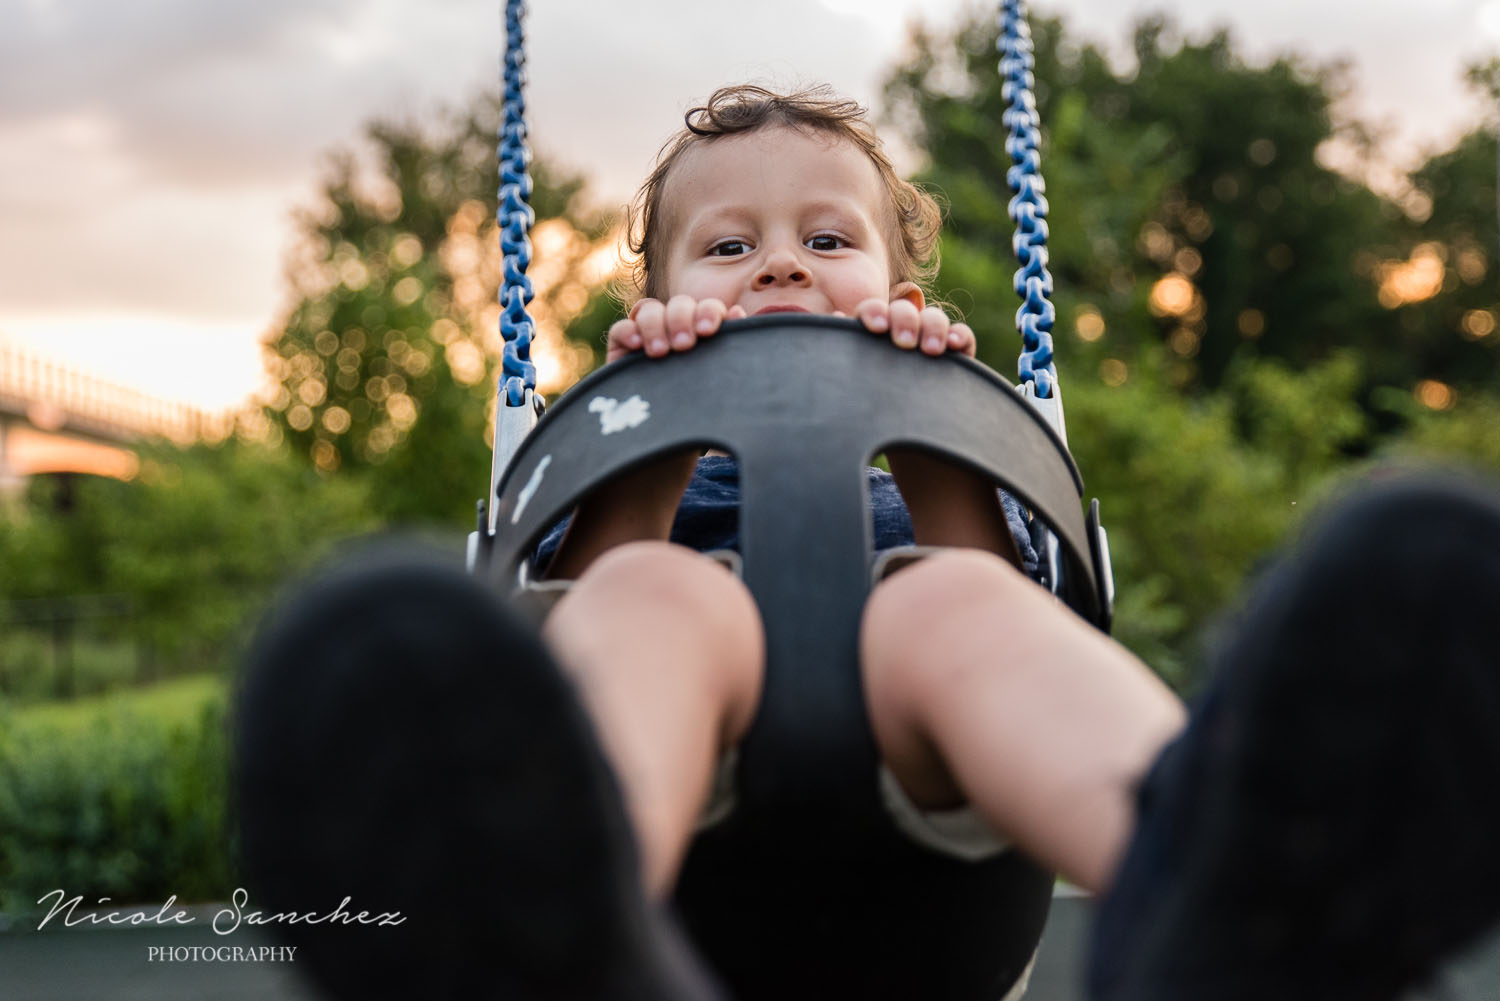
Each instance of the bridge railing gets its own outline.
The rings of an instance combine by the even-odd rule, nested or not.
[[[233,414],[208,411],[182,402],[162,399],[89,373],[82,372],[13,343],[0,341],[0,411],[24,416],[41,430],[70,430],[117,441],[158,435],[182,443],[204,438],[223,438],[233,426]]]

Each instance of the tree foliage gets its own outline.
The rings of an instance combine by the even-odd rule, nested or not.
[[[131,613],[113,622],[115,635],[142,641],[166,670],[217,669],[228,646],[239,639],[247,621],[279,585],[345,537],[373,526],[365,489],[355,482],[327,482],[282,449],[233,438],[224,443],[181,449],[165,445],[144,447],[139,475],[131,482],[91,477],[71,486],[71,502],[64,508],[55,503],[58,480],[35,479],[26,505],[0,511],[0,599],[18,600],[110,595],[123,598]]]
[[[1412,179],[1416,190],[1430,203],[1429,215],[1407,237],[1409,271],[1415,263],[1425,264],[1430,275],[1427,288],[1437,290],[1426,298],[1404,298],[1400,305],[1399,344],[1403,354],[1423,377],[1462,387],[1493,387],[1500,364],[1500,297],[1494,255],[1500,247],[1500,234],[1497,230],[1496,148],[1499,137],[1493,120],[1465,135],[1453,148],[1433,156],[1415,172]],[[1386,268],[1404,267],[1397,261]]]
[[[1358,254],[1393,255],[1399,242],[1395,206],[1319,163],[1319,150],[1334,139],[1358,134],[1335,124],[1331,111],[1339,71],[1286,57],[1261,66],[1247,64],[1223,30],[1203,40],[1184,40],[1160,17],[1143,20],[1133,33],[1135,67],[1122,72],[1093,44],[1076,44],[1060,19],[1035,21],[1037,97],[1044,132],[1043,165],[1049,194],[1052,266],[1060,291],[1059,356],[1091,367],[1157,343],[1166,346],[1170,387],[1198,389],[1222,385],[1234,357],[1248,353],[1306,366],[1345,346],[1380,353],[1395,326]],[[976,306],[974,319],[984,326],[986,353],[1009,353],[1010,265],[1001,238],[1007,236],[1003,98],[993,56],[996,27],[989,18],[964,25],[954,36],[917,35],[916,55],[892,76],[886,89],[894,120],[907,124],[931,158],[922,178],[948,194],[953,222],[945,246],[944,286]]]
[[[303,241],[287,270],[296,301],[268,348],[268,366],[281,387],[268,409],[276,428],[321,471],[355,476],[370,483],[372,503],[385,521],[471,524],[473,499],[486,492],[499,341],[496,301],[501,265],[493,219],[497,103],[486,97],[469,110],[428,124],[379,122],[367,129],[369,157],[344,153],[334,157],[319,209],[302,214]],[[597,326],[571,342],[563,334],[581,316],[597,320],[601,270],[613,261],[607,220],[582,209],[583,180],[537,161],[532,164],[535,254],[531,273],[539,294],[531,309],[540,331],[535,349],[543,381],[566,382],[595,363],[602,347]]]

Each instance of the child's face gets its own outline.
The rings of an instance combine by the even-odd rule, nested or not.
[[[667,294],[719,299],[727,306],[741,305],[750,315],[780,310],[850,314],[866,299],[911,298],[920,307],[920,293],[912,283],[892,284],[887,240],[889,196],[872,161],[851,142],[779,126],[722,138],[693,148],[672,168],[662,197],[670,240],[664,257]]]

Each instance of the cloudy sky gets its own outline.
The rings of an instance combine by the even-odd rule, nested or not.
[[[326,152],[356,140],[361,123],[375,116],[419,116],[474,95],[494,79],[502,36],[498,0],[138,0],[0,0],[0,335],[149,391],[211,405],[226,405],[252,391],[260,375],[256,343],[285,306],[281,268],[296,206],[312,201]],[[877,100],[879,78],[900,54],[908,23],[918,18],[935,27],[955,23],[972,0],[631,0],[533,0],[529,22],[532,134],[535,147],[591,174],[601,203],[623,202],[684,110],[721,83],[743,80],[825,81],[868,103]],[[1144,11],[1164,10],[1191,32],[1228,24],[1247,53],[1258,58],[1293,49],[1319,61],[1345,57],[1354,63],[1352,110],[1390,130],[1384,146],[1393,163],[1413,162],[1475,120],[1478,111],[1459,83],[1464,63],[1500,51],[1500,0],[1258,0],[1049,0],[1034,8],[1066,17],[1075,32],[1123,53],[1129,24]]]

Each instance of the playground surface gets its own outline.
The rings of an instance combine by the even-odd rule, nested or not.
[[[216,949],[227,944],[246,952],[276,944],[256,930],[240,929],[229,935],[217,935],[206,918],[190,926],[49,929],[39,932],[14,930],[0,933],[0,998],[22,1001],[74,1001],[85,998],[106,1001],[317,1001],[318,995],[301,982],[294,963],[237,961],[162,962],[150,959],[152,948]],[[1085,1001],[1079,978],[1090,916],[1089,899],[1064,892],[1055,897],[1025,1001]],[[1451,971],[1448,995],[1415,994],[1403,1001],[1438,1001],[1443,997],[1488,1001],[1500,998],[1500,938],[1495,938]]]
[[[48,928],[40,932],[13,930],[0,934],[0,998],[30,1001],[77,1001],[84,998],[106,1001],[316,1001],[318,995],[301,982],[294,963],[241,961],[164,962],[150,959],[152,948],[213,950],[227,945],[241,949],[241,955],[276,944],[268,936],[247,928],[223,936],[216,934],[207,918],[186,926]],[[1084,1001],[1076,982],[1089,908],[1087,900],[1074,896],[1056,897],[1026,997],[1027,1001]]]

